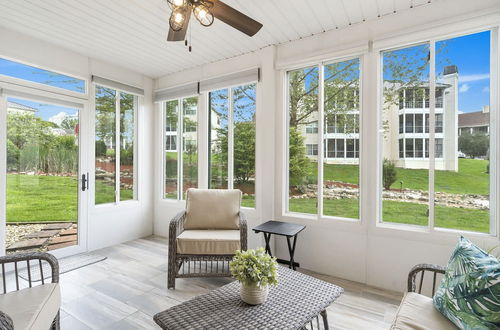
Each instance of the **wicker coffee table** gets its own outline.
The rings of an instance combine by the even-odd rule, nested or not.
[[[337,286],[295,271],[279,266],[279,285],[270,289],[267,301],[262,305],[252,306],[242,302],[239,296],[240,283],[236,281],[203,295],[199,296],[159,313],[154,316],[154,321],[164,329],[302,329],[308,325],[320,326],[319,317],[321,315],[323,328],[328,330],[328,323],[326,309],[333,302],[343,293],[343,289]]]

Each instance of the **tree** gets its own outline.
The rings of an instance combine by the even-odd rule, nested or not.
[[[458,146],[459,150],[469,157],[473,158],[484,157],[488,156],[489,150],[489,136],[483,133],[476,133],[474,134],[463,134],[459,137],[458,142]]]
[[[76,118],[65,118],[61,123],[60,127],[68,134],[75,134],[78,123],[78,119]]]
[[[289,133],[289,182],[291,186],[297,186],[302,185],[306,183],[306,178],[310,171],[310,162],[306,155],[306,150],[304,142],[304,138],[300,132],[295,128],[291,126]]]

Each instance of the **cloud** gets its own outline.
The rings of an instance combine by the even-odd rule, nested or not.
[[[59,112],[59,113],[49,118],[48,121],[52,122],[60,126],[62,122],[68,115],[66,112]]]
[[[467,84],[462,84],[459,89],[460,94],[461,93],[464,93],[468,91],[470,88],[471,87]]]
[[[488,74],[475,74],[459,76],[459,80],[461,83],[478,81],[483,80],[489,79],[490,77],[491,76],[487,73]]]
[[[485,86],[482,90],[483,93],[488,93],[490,90],[489,86]]]

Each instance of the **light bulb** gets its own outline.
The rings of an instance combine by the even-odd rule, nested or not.
[[[214,19],[213,16],[207,7],[203,4],[198,4],[193,8],[193,12],[196,18],[202,25],[206,26],[210,26],[213,22]]]
[[[184,20],[184,15],[182,13],[176,12],[178,13],[175,13],[174,19],[176,23],[181,24]]]
[[[176,6],[182,6],[184,4],[184,0],[173,0],[173,4]]]
[[[198,15],[200,19],[204,19],[206,17],[207,13],[207,11],[203,8],[198,11]]]

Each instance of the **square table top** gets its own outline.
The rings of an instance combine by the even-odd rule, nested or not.
[[[307,226],[290,223],[277,221],[268,221],[253,228],[253,231],[257,233],[262,232],[285,236],[294,236],[303,230]]]
[[[264,304],[254,306],[244,303],[239,296],[240,286],[239,282],[235,281],[203,295],[199,296],[159,313],[154,316],[154,321],[164,329],[279,329],[300,329],[316,317],[340,296],[343,292],[343,288],[278,265],[279,284],[275,287],[270,287],[268,298]]]

